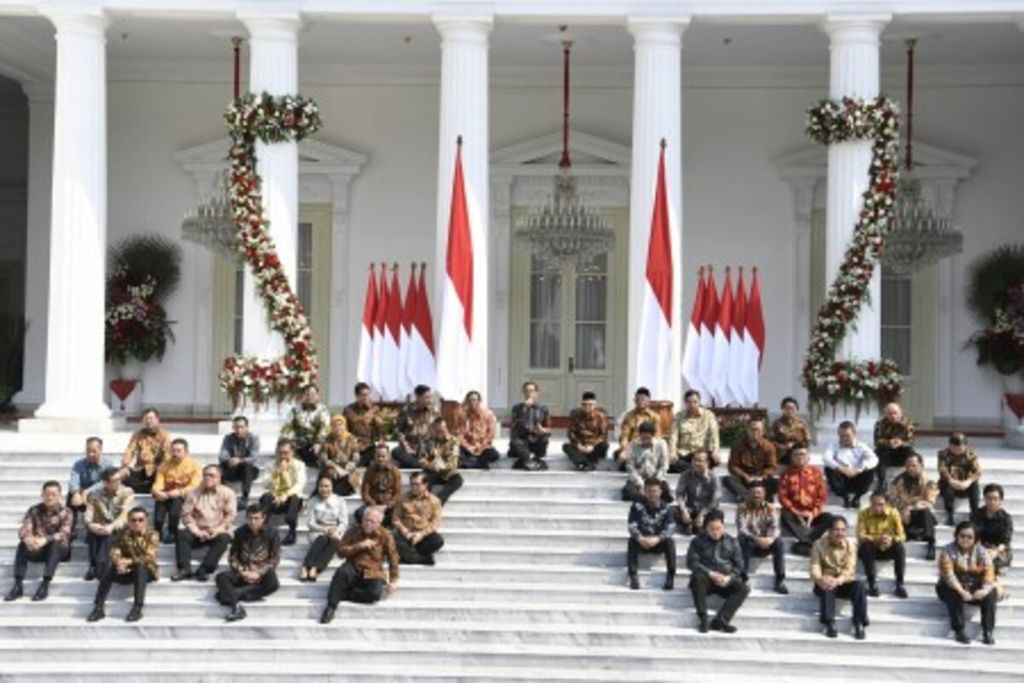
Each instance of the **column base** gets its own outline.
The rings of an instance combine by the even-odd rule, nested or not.
[[[127,425],[124,417],[67,418],[33,417],[18,420],[18,431],[22,433],[40,434],[47,433],[54,433],[95,435],[108,434],[126,430]]]
[[[852,422],[855,426],[858,439],[863,442],[868,443],[872,441],[874,425],[879,417],[878,408],[873,404],[863,406],[859,412],[854,407],[840,404],[834,407],[828,407],[814,420],[815,443],[821,446],[838,441],[838,425],[844,421]]]

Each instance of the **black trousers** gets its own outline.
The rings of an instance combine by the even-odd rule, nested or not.
[[[714,584],[706,574],[696,573],[691,576],[689,585],[696,612],[701,619],[706,619],[708,614],[707,605],[708,594],[713,594],[726,599],[715,618],[727,624],[732,620],[736,613],[750,593],[750,587],[745,581],[733,580],[724,587]]]
[[[744,560],[744,572],[749,574],[749,562],[751,557],[763,558],[771,555],[775,580],[780,581],[785,578],[785,544],[782,538],[775,538],[772,544],[767,548],[762,548],[756,544],[752,538],[744,533],[739,536],[739,541]]]
[[[65,504],[72,512],[72,534],[74,534],[80,516],[84,513],[86,506],[84,503],[80,505],[72,505],[72,499],[73,493],[69,492],[66,497]],[[88,490],[82,489],[79,492],[84,500]]]
[[[268,517],[273,514],[283,514],[287,525],[290,531],[295,531],[302,504],[301,498],[297,495],[289,496],[282,504],[274,504],[273,496],[269,493],[264,493],[261,497],[259,503],[266,516]]]
[[[70,557],[70,545],[60,544],[52,541],[35,551],[30,551],[24,542],[19,542],[16,552],[14,577],[16,581],[21,581],[26,577],[28,563],[45,563],[43,578],[50,579],[54,577],[58,564],[67,561]]]
[[[928,542],[930,546],[934,546],[935,542],[935,532],[936,520],[930,509],[916,509],[911,511],[908,523],[905,526],[905,531],[908,537],[915,540],[923,540]]]
[[[515,458],[517,462],[513,465],[518,469],[531,469],[530,465],[531,461],[538,461],[545,458],[549,444],[549,436],[534,436],[532,437],[522,438],[514,437],[510,439],[508,457]]]
[[[123,585],[134,585],[134,604],[140,607],[144,605],[147,584],[156,578],[145,564],[135,564],[127,573],[118,573],[115,565],[111,563],[107,567],[100,580],[94,600],[95,606],[103,607],[114,582]]]
[[[317,480],[325,477],[331,480],[334,494],[345,497],[355,494],[355,487],[351,484],[350,474],[346,473],[340,476],[336,476],[334,470],[321,469],[317,476]]]
[[[358,466],[364,468],[370,466],[372,462],[375,449],[375,445],[371,444],[371,445],[359,452]]]
[[[296,446],[294,455],[309,467],[318,467],[319,463],[319,458],[318,454],[314,452],[314,443],[302,446]]]
[[[597,444],[590,453],[583,453],[575,444],[569,443],[565,443],[562,448],[564,452],[575,466],[596,466],[599,461],[607,457],[609,446],[608,441],[604,441]]]
[[[850,599],[853,609],[853,625],[865,625],[867,621],[867,596],[865,586],[860,580],[855,579],[839,586],[832,590],[826,591],[815,585],[813,591],[819,598],[819,619],[823,625],[835,622],[836,604],[836,598]]]
[[[722,483],[725,488],[732,492],[737,501],[744,501],[749,494],[749,485],[733,475],[727,475],[722,478]],[[778,479],[775,477],[767,477],[759,480],[764,484],[766,497],[769,500],[773,500],[778,488]]]
[[[100,535],[87,531],[86,536],[86,541],[89,566],[98,570],[104,569],[109,560],[109,555],[113,538],[113,533],[106,535]]]
[[[805,527],[797,516],[789,510],[783,510],[780,516],[782,526],[797,539],[799,544],[810,545],[825,533],[831,524],[833,517],[830,513],[821,513],[812,520],[810,527]]]
[[[402,564],[424,564],[429,563],[431,557],[443,547],[444,543],[443,537],[435,532],[429,534],[414,545],[405,537],[401,533],[396,531],[393,535]]]
[[[440,473],[425,471],[428,488],[436,494],[443,506],[451,496],[463,486],[464,480],[460,474],[456,473],[445,480]]]
[[[129,471],[128,475],[123,479],[123,484],[131,489],[137,494],[150,494],[156,477],[155,470],[152,475],[147,475],[144,469],[134,469]]]
[[[866,494],[870,489],[876,475],[874,469],[864,471],[853,477],[847,477],[835,469],[826,467],[824,470],[829,487],[834,494],[843,498],[859,498]]]
[[[391,458],[396,467],[403,469],[417,469],[421,466],[416,452],[407,450],[399,443],[391,452]]]
[[[220,604],[233,608],[237,606],[240,601],[255,601],[265,597],[277,591],[279,587],[279,582],[274,569],[270,569],[256,583],[247,583],[233,570],[229,570],[218,573],[216,577],[217,592],[216,597]]]
[[[887,485],[886,478],[888,468],[897,467],[902,468],[905,464],[907,457],[915,452],[911,446],[903,446],[896,448],[885,446],[879,446],[874,450],[880,462],[876,469],[876,474],[879,488],[885,490]]]
[[[162,531],[165,520],[167,521],[167,533],[173,536],[177,534],[179,526],[180,517],[184,502],[184,498],[180,497],[176,497],[163,500],[158,500],[154,501],[154,528],[158,533]]]
[[[330,584],[328,595],[328,605],[334,609],[342,601],[370,604],[378,602],[383,596],[385,583],[384,579],[370,579],[364,578],[359,570],[351,562],[345,562],[335,572]]]
[[[247,499],[250,494],[252,484],[257,478],[259,474],[259,469],[254,465],[246,460],[245,460],[230,468],[226,463],[221,463],[220,467],[222,474],[222,478],[224,482],[241,482],[241,489],[242,497]]]
[[[665,557],[667,576],[674,577],[676,573],[676,548],[673,538],[668,538],[663,540],[648,550],[641,547],[637,540],[630,538],[628,542],[627,551],[627,565],[629,574],[632,576],[636,575],[638,571],[638,562],[640,553],[652,554],[661,554]]]
[[[956,498],[968,498],[971,512],[979,508],[980,501],[980,489],[978,481],[973,482],[969,488],[963,491],[954,490],[945,480],[940,480],[940,494],[943,500],[947,514],[952,515],[954,510]]]
[[[622,487],[621,496],[623,501],[634,502],[641,502],[644,500],[643,491],[643,487],[630,480]],[[672,503],[674,500],[670,485],[665,481],[661,481],[661,486],[662,490],[661,499],[667,503]]]
[[[207,540],[201,540],[196,537],[186,528],[182,528],[178,533],[175,545],[176,565],[179,570],[189,570],[191,566],[191,553],[194,548],[204,547],[208,549],[198,568],[207,574],[213,573],[216,569],[221,558],[228,548],[231,541],[231,535],[224,533]]]
[[[319,574],[323,572],[330,562],[336,553],[337,545],[336,540],[324,534],[320,534],[312,543],[307,551],[303,564],[303,568],[315,568]]]
[[[952,588],[944,582],[936,584],[936,593],[945,605],[949,614],[951,628],[955,631],[963,631],[966,624],[964,612],[964,603],[979,605],[981,610],[981,623],[983,631],[991,633],[995,626],[997,599],[997,590],[991,589],[982,600],[970,600],[966,601]]]
[[[903,585],[904,581],[906,562],[906,550],[903,543],[895,542],[886,550],[881,550],[872,543],[865,541],[858,544],[858,556],[863,564],[867,580],[869,585],[874,585],[877,580],[877,560],[894,560],[894,572],[897,585]]]
[[[486,448],[478,455],[474,455],[464,448],[460,447],[460,455],[459,457],[460,467],[467,469],[489,469],[491,464],[498,461],[500,458],[498,451],[492,447]]]

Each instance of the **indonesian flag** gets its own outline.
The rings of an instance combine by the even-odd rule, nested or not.
[[[756,396],[749,396],[744,378],[746,334],[745,330],[746,316],[746,295],[742,267],[740,267],[736,293],[733,303],[731,330],[730,359],[728,369],[728,382],[730,390],[735,400],[742,405],[750,405],[756,401]]]
[[[759,371],[763,361],[766,337],[761,298],[761,289],[756,266],[753,270],[753,279],[747,311],[744,374],[744,382],[747,389],[748,395],[753,403],[757,402],[759,395]]]
[[[378,296],[375,272],[375,266],[371,263],[368,274],[368,281],[364,303],[356,375],[357,381],[371,383],[372,379],[374,331],[375,327],[374,323]]]
[[[397,264],[393,264],[388,304],[382,359],[382,376],[386,397],[391,400],[400,400],[403,396],[401,389],[399,374],[400,362],[400,347],[402,320],[402,309],[401,290]]]
[[[389,295],[386,272],[386,264],[382,262],[379,283],[379,292],[374,319],[374,329],[372,359],[371,386],[380,398],[386,397],[383,380],[383,372],[384,342],[387,312],[389,305]]]
[[[411,304],[407,301],[407,308],[410,308],[411,323],[409,337],[409,349],[406,373],[409,385],[414,388],[418,383],[433,387],[436,383],[435,358],[432,317],[426,291],[425,280],[426,263],[421,263],[418,285],[414,287]]]
[[[702,393],[704,392],[700,374],[700,331],[702,323],[702,311],[705,294],[704,266],[699,269],[698,284],[687,332],[682,361],[682,373],[689,387]]]
[[[398,370],[398,382],[400,394],[405,396],[412,392],[414,386],[409,379],[408,367],[410,351],[410,341],[413,313],[413,308],[415,304],[416,282],[416,265],[412,263],[402,312],[402,322],[400,330],[399,350],[400,356]]]
[[[442,308],[437,359],[438,390],[443,399],[460,400],[470,388],[481,389],[469,386],[472,377],[470,373],[473,354],[473,249],[461,157],[461,136],[458,143],[454,168],[453,186],[446,254],[446,273],[442,294]]]
[[[670,364],[672,349],[671,325],[673,302],[673,267],[670,238],[669,216],[665,176],[664,143],[659,159],[646,269],[646,285],[644,289],[638,343],[636,380],[638,385],[648,387],[654,400],[678,400],[672,393],[672,378],[667,370]]]
[[[710,387],[710,392],[718,404],[725,406],[734,400],[728,385],[728,378],[731,349],[732,293],[731,275],[730,268],[726,266],[726,275],[723,285],[723,292],[714,329],[714,349],[712,363],[712,372],[713,382]]]
[[[705,297],[703,302],[699,350],[700,381],[703,387],[702,397],[709,402],[713,397],[715,386],[715,379],[713,373],[714,343],[714,330],[717,323],[718,313],[718,300],[713,271],[713,267],[709,265],[707,271],[707,278],[705,286]]]

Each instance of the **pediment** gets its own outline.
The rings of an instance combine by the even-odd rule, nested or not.
[[[914,174],[921,178],[956,180],[966,179],[977,165],[977,161],[972,157],[953,151],[925,143],[915,141],[913,146]],[[781,175],[785,180],[823,178],[827,177],[828,150],[826,146],[819,145],[801,147],[776,157],[775,164],[779,169]]]
[[[491,173],[506,174],[520,174],[533,172],[556,173],[562,149],[562,130],[555,131],[496,150],[491,153]],[[574,129],[570,129],[570,154],[575,172],[583,174],[605,173],[609,175],[628,175],[631,158],[631,147]]]
[[[368,159],[367,155],[322,140],[307,138],[299,143],[299,173],[305,175],[333,175],[352,176],[357,175]],[[201,174],[218,173],[226,167],[229,143],[226,138],[221,138],[179,151],[173,155],[175,160],[187,174]]]

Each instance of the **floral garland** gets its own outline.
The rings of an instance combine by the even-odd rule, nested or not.
[[[872,160],[869,172],[869,187],[863,194],[863,205],[849,246],[813,328],[802,374],[802,383],[807,389],[812,404],[818,408],[839,403],[854,404],[858,410],[866,402],[884,403],[897,399],[902,391],[903,377],[897,364],[889,359],[861,361],[835,361],[836,351],[869,295],[869,284],[883,248],[893,212],[898,172],[898,109],[890,100],[881,98],[865,101],[845,98],[840,102],[824,100],[808,111],[807,134],[823,145],[858,140],[870,140],[872,144]]]
[[[232,143],[230,149],[231,169],[230,196],[234,220],[238,233],[238,249],[254,275],[256,290],[264,303],[270,328],[284,336],[285,354],[276,360],[237,355],[227,358],[219,375],[220,385],[236,405],[248,400],[258,405],[295,399],[306,386],[317,383],[319,367],[308,319],[282,268],[263,208],[260,178],[256,170],[255,143],[257,139],[263,143],[296,142],[318,130],[321,122],[317,106],[310,100],[295,96],[274,97],[265,92],[259,95],[250,94],[233,102],[225,115]]]
[[[162,360],[168,341],[174,338],[164,307],[154,296],[157,288],[155,279],[149,274],[134,274],[121,265],[108,277],[107,290],[107,309],[105,317],[105,351],[106,361],[124,365],[130,357],[145,361],[154,356]]]

